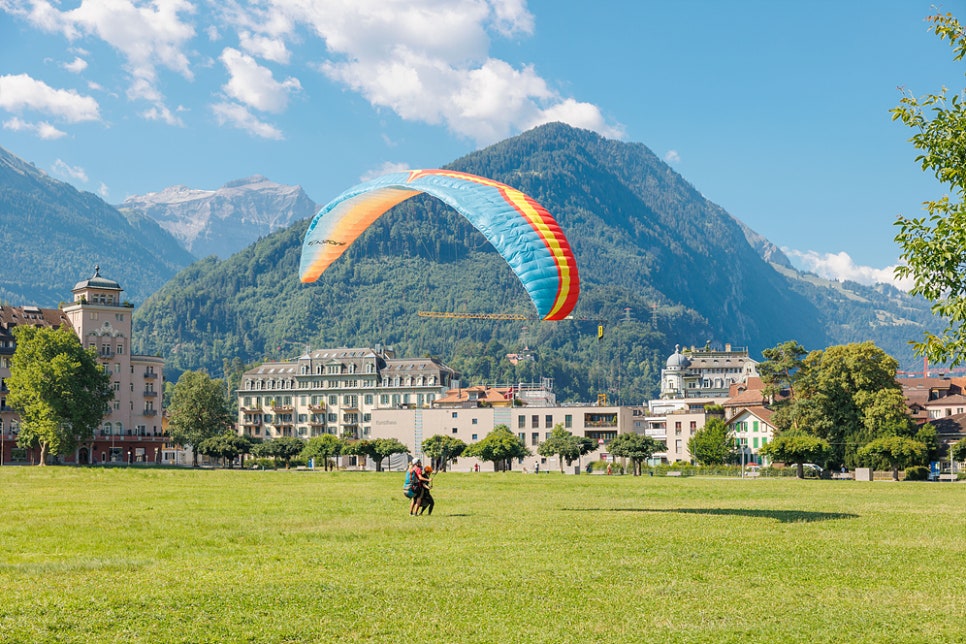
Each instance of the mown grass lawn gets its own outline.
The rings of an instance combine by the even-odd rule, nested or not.
[[[794,480],[441,473],[436,480],[434,516],[409,517],[400,473],[0,467],[0,642],[504,642],[966,642],[966,484]]]

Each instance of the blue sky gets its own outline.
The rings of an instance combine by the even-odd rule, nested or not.
[[[897,214],[921,216],[923,201],[943,195],[942,187],[918,168],[907,129],[889,118],[903,88],[916,95],[964,87],[964,64],[953,62],[951,48],[929,32],[925,17],[935,12],[934,0],[812,0],[808,3],[755,0],[602,0],[594,3],[556,0],[265,0],[261,2],[0,0],[0,145],[51,174],[113,202],[176,184],[212,190],[229,181],[259,173],[279,183],[300,185],[322,204],[359,180],[393,168],[435,168],[479,148],[548,121],[564,121],[621,140],[644,143],[710,199],[785,250],[797,265],[830,277],[889,281],[898,254],[893,223]],[[939,9],[966,19],[966,1],[939,4]]]

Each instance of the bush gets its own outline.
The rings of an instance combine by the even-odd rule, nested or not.
[[[905,476],[904,480],[913,481],[923,481],[929,479],[930,471],[928,467],[923,466],[910,466],[905,469]]]

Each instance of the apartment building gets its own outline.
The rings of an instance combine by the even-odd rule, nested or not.
[[[378,345],[374,348],[341,348],[310,351],[292,360],[265,363],[245,372],[238,392],[238,430],[241,435],[265,439],[291,435],[304,439],[327,433],[354,439],[372,438],[372,414],[379,409],[426,409],[451,386],[458,376],[455,371],[433,358],[397,358],[392,350]]]
[[[31,306],[0,307],[0,390],[7,392],[2,380],[9,375],[10,359],[16,349],[12,329],[19,325],[29,324],[53,328],[66,324],[74,330],[83,346],[96,350],[101,366],[111,375],[114,397],[110,409],[92,440],[81,445],[64,461],[82,464],[98,462],[163,462],[172,458],[174,448],[166,443],[162,424],[161,395],[163,388],[163,359],[155,356],[134,355],[131,351],[133,305],[123,301],[123,290],[117,282],[100,275],[99,267],[95,267],[93,276],[77,283],[72,290],[72,301],[57,309],[43,309]],[[2,440],[2,462],[30,462],[36,455],[15,445],[19,427],[19,418],[6,404],[5,396],[0,402],[0,436]]]

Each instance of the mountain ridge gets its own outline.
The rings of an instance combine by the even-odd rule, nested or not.
[[[702,194],[643,145],[607,140],[591,132],[551,123],[457,159],[445,168],[483,175],[522,190],[546,207],[563,227],[577,256],[583,289],[574,317],[606,321],[608,330],[602,342],[594,342],[594,330],[578,323],[478,323],[456,320],[428,321],[417,316],[419,310],[532,313],[525,293],[481,235],[441,202],[421,196],[402,203],[377,221],[315,284],[301,285],[297,279],[300,244],[309,221],[296,222],[224,260],[210,259],[190,267],[152,297],[136,315],[146,351],[168,351],[173,370],[202,367],[217,370],[228,355],[247,361],[286,356],[298,346],[361,346],[379,342],[411,355],[436,355],[472,377],[491,382],[534,381],[548,375],[561,384],[560,399],[588,400],[599,390],[614,390],[615,399],[639,401],[653,394],[664,361],[676,344],[728,343],[748,347],[754,358],[763,349],[793,338],[810,350],[857,339],[885,338],[884,348],[909,365],[908,340],[933,322],[926,304],[898,291],[850,284],[837,288],[822,286],[779,261],[765,262],[748,228]],[[511,366],[499,356],[528,345],[540,359]]]
[[[231,181],[216,190],[195,189],[182,185],[170,186],[159,191],[129,197],[116,207],[123,212],[138,213],[153,220],[178,240],[187,251],[197,258],[214,255],[223,259],[240,250],[257,239],[289,225],[296,220],[314,216],[318,208],[301,187],[275,183],[260,174]]]

